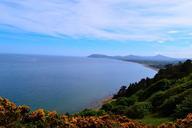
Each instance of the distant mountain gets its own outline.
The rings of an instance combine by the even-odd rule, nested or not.
[[[138,56],[134,55],[122,56],[109,56],[101,54],[93,54],[87,57],[96,58],[105,58],[118,59],[130,61],[176,61],[185,60],[187,59],[182,59],[169,57],[161,55],[151,56]]]
[[[109,56],[101,54],[91,54],[93,55],[89,55],[88,57],[93,58],[114,58],[111,56]]]
[[[105,58],[112,59],[125,60],[125,57],[123,56],[111,56],[100,54],[94,54],[87,56],[90,58]]]
[[[126,61],[134,62],[142,64],[144,64],[151,67],[156,69],[160,69],[165,67],[165,65],[170,64],[175,64],[179,62],[180,61],[182,62],[188,59],[182,58],[174,58],[161,55],[151,56],[139,56],[135,55],[119,56],[109,56],[101,54],[93,54],[87,57],[94,58],[101,58],[116,59]]]
[[[177,61],[178,59],[165,56],[161,55],[151,56],[142,56],[128,55],[130,56],[126,56],[123,58],[127,60],[140,61]]]

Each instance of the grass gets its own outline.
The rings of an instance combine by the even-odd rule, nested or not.
[[[136,121],[138,121],[145,124],[150,125],[156,126],[162,124],[162,123],[173,122],[173,119],[168,117],[159,117],[151,115],[149,115],[145,116],[143,119],[139,119]]]

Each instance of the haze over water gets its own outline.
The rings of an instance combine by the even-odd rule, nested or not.
[[[149,77],[153,77],[156,73],[156,71],[139,64],[115,60],[105,59],[100,59],[81,57],[73,57],[51,56],[25,55],[18,55],[0,54],[0,95],[9,99],[13,101],[19,105],[24,104],[31,106],[33,109],[40,108],[44,108],[50,110],[56,110],[60,112],[76,112],[90,106],[90,104],[107,96],[114,93],[123,85],[127,85],[130,83],[138,81],[142,78]]]

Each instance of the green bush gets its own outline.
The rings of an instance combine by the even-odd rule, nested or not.
[[[152,106],[150,102],[141,102],[137,103],[134,105],[130,107],[126,110],[126,116],[128,116],[130,118],[142,118],[152,110]]]
[[[142,95],[143,97],[144,91],[143,89],[140,90],[135,93],[135,96],[137,96],[138,101],[142,102],[143,100]]]
[[[77,115],[84,116],[100,116],[105,114],[105,111],[103,110],[98,110],[88,109],[84,109],[84,110],[78,113]]]
[[[118,106],[114,106],[111,111],[113,114],[121,115],[125,115],[126,114],[126,110],[129,108],[127,106],[117,105]]]
[[[136,101],[136,98],[134,97],[126,98],[128,97],[121,97],[117,99],[116,104],[118,105],[129,106],[133,105]]]
[[[159,111],[161,115],[165,116],[169,116],[175,114],[176,109],[177,105],[181,104],[184,99],[185,101],[185,97],[187,97],[192,94],[192,89],[189,89],[179,94],[173,96],[165,100],[164,102],[160,107]]]
[[[192,112],[192,95],[188,95],[190,96],[185,97],[185,99],[181,104],[177,105],[176,110],[176,114],[175,115],[180,118],[182,118],[186,116],[187,114]]]
[[[171,88],[167,90],[165,94],[166,98],[170,97],[171,96],[176,95],[185,91],[191,88],[192,88],[192,81],[190,80],[185,80],[187,81],[183,81],[183,83],[178,84]]]
[[[151,96],[155,93],[159,91],[163,91],[169,88],[171,86],[170,82],[171,83],[170,81],[166,79],[161,79],[163,80],[160,80],[157,82],[151,85],[145,90],[144,90],[143,94],[138,98],[142,101],[143,99],[143,101],[150,97]]]
[[[104,104],[101,108],[101,110],[103,110],[107,112],[112,110],[113,106],[112,103],[106,103],[108,104]]]
[[[163,99],[165,93],[163,91],[159,91],[161,92],[158,92],[151,96],[148,100],[149,101],[150,101],[154,109],[155,109],[161,105],[164,101],[164,97]]]
[[[176,107],[177,101],[175,96],[171,97],[170,98],[165,100],[165,101],[160,107],[160,114],[164,116],[168,116],[174,113],[174,111]]]

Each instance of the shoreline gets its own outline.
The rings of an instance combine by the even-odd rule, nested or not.
[[[152,65],[148,64],[135,61],[122,60],[122,61],[126,61],[127,62],[139,64],[143,66],[151,69],[158,72],[161,68],[155,67],[155,66],[151,64]]]
[[[113,96],[114,95],[109,95],[107,96],[102,98],[95,101],[89,105],[88,109],[92,109],[99,110],[102,106],[103,105],[107,103],[112,101],[113,99],[112,100]]]
[[[99,110],[102,106],[103,105],[107,103],[111,102],[116,99],[111,99],[113,98],[113,94],[112,94],[110,95],[109,95],[100,99],[95,101],[89,105],[88,109],[92,109]],[[161,69],[160,68],[156,68],[150,65],[142,63],[130,61],[126,61],[129,62],[139,64],[145,67],[153,70],[157,72]]]
[[[151,65],[141,63],[135,62],[133,63],[135,63],[143,65],[143,66],[151,69],[158,72],[160,69],[161,68],[157,68]]]

